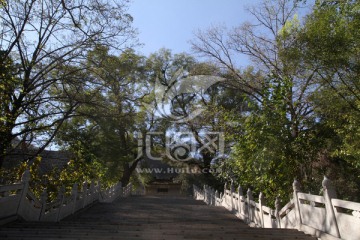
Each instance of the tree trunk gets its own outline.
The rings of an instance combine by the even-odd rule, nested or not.
[[[131,163],[131,166],[128,162],[124,162],[123,165],[124,172],[123,170],[123,175],[120,180],[120,181],[124,187],[129,183],[131,176],[134,171],[135,170],[138,163],[141,159],[140,157],[139,159],[138,159]]]

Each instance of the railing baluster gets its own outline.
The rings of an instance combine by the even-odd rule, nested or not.
[[[276,208],[275,213],[277,222],[277,226],[275,227],[280,228],[281,228],[281,220],[280,215],[279,213],[281,209],[280,204],[280,200],[279,195],[277,198],[276,196],[275,206],[275,210]]]
[[[334,230],[335,233],[334,233],[336,237],[341,238],[340,234],[339,229],[335,215],[334,208],[331,202],[331,199],[336,199],[337,195],[331,181],[325,176],[322,182],[324,193],[323,193],[325,201],[326,219],[325,225],[327,234],[333,232],[330,230]]]
[[[295,209],[296,221],[296,225],[297,229],[301,229],[300,228],[302,224],[301,215],[300,205],[300,202],[298,198],[298,192],[300,192],[300,183],[295,179],[293,183],[293,194]]]

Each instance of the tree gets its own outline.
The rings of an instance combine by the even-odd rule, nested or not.
[[[360,83],[359,44],[360,36],[359,32],[360,20],[358,10],[360,6],[358,1],[316,1],[313,12],[308,15],[304,24],[296,37],[297,43],[302,45],[301,59],[317,71],[317,79],[320,86],[312,98],[315,106],[315,112],[321,127],[321,134],[327,138],[322,151],[321,159],[317,164],[318,168],[325,174],[334,179],[342,196],[357,201],[359,196],[358,191],[360,184],[357,178],[351,176],[359,176],[360,158],[359,148],[360,144],[359,112],[360,94]]]
[[[27,145],[37,140],[38,154],[49,145],[65,120],[71,118],[74,112],[85,99],[78,99],[76,95],[87,86],[84,71],[87,67],[83,62],[87,51],[100,44],[119,50],[133,39],[134,32],[131,27],[132,17],[126,13],[125,1],[65,1],[43,0],[39,1],[29,0],[5,1],[1,5],[0,11],[1,39],[0,47],[2,51],[0,61],[3,71],[8,69],[9,60],[16,69],[16,77],[2,79],[6,84],[1,85],[1,97],[5,100],[1,102],[0,143],[0,168],[9,150],[12,141],[17,138]],[[86,101],[91,101],[91,97],[87,97]]]
[[[358,60],[360,55],[359,40],[360,42],[360,34],[358,30],[360,26],[360,20],[358,11],[360,4],[358,1],[345,1],[335,2],[317,1],[312,14],[308,16],[302,32],[299,35],[299,41],[305,45],[303,58],[313,66],[318,69],[319,80],[322,86],[322,94],[318,94],[315,99],[318,104],[317,111],[321,117],[336,133],[340,135],[343,142],[341,149],[335,151],[340,153],[336,155],[348,160],[350,164],[359,168],[359,153],[358,148],[360,141],[358,122],[360,110],[360,65]],[[332,106],[325,106],[325,101],[332,102]],[[323,31],[317,30],[320,25]]]
[[[255,21],[246,23],[227,32],[225,28],[216,27],[206,31],[199,31],[193,43],[193,50],[197,53],[208,57],[227,70],[232,77],[225,82],[230,86],[237,88],[240,96],[246,96],[250,111],[246,112],[235,117],[230,114],[230,118],[235,122],[238,127],[234,132],[239,133],[237,136],[233,135],[232,161],[228,163],[233,171],[233,178],[237,178],[240,183],[260,190],[269,189],[267,193],[272,199],[277,195],[276,191],[287,192],[291,189],[291,183],[294,177],[303,180],[305,188],[310,188],[313,181],[310,164],[316,156],[318,146],[312,146],[308,137],[314,135],[316,122],[313,112],[315,107],[311,101],[312,94],[318,86],[315,69],[302,59],[300,54],[301,44],[296,41],[296,35],[301,29],[301,23],[296,13],[298,1],[279,0],[275,2],[264,1],[261,7],[249,8],[249,12],[253,15]],[[238,69],[236,58],[241,55],[248,56],[252,63],[253,74],[249,74]]]
[[[304,53],[303,58],[316,69],[322,84],[333,90],[335,94],[348,104],[352,108],[356,111],[360,111],[360,66],[358,61],[360,53],[359,46],[360,34],[358,30],[360,26],[360,19],[358,10],[360,7],[359,1],[316,1],[313,12],[307,17],[306,22],[301,32],[298,37],[298,42],[302,43],[304,47]]]
[[[87,54],[87,64],[88,68],[87,73],[88,80],[94,87],[89,91],[83,94],[92,95],[96,100],[96,104],[84,104],[75,111],[78,116],[66,122],[58,138],[63,147],[71,151],[80,153],[78,159],[89,163],[97,161],[108,167],[107,178],[112,180],[121,181],[125,186],[129,182],[130,178],[138,163],[142,159],[136,159],[137,155],[137,142],[134,135],[143,120],[137,108],[139,100],[142,99],[147,92],[143,90],[143,82],[145,75],[145,62],[143,57],[137,55],[131,50],[127,50],[123,52],[118,56],[110,54],[108,48],[104,46],[98,46]]]
[[[263,89],[271,87],[271,80],[276,79],[290,82],[285,98],[287,98],[289,115],[293,124],[292,129],[295,138],[301,128],[299,118],[309,114],[309,104],[306,93],[313,83],[313,78],[314,72],[305,67],[301,66],[302,63],[295,60],[289,63],[287,58],[282,55],[283,50],[287,48],[291,43],[291,34],[286,31],[296,31],[296,27],[292,28],[297,22],[297,18],[292,19],[295,13],[297,5],[290,1],[284,0],[280,0],[273,4],[269,2],[264,2],[264,7],[259,9],[255,8],[248,9],[257,21],[255,24],[246,23],[226,34],[225,30],[218,27],[210,29],[206,32],[199,32],[192,44],[195,52],[205,55],[216,61],[233,74],[235,80],[228,83],[237,86],[238,90],[254,99],[261,105],[263,97]],[[235,58],[237,54],[248,55],[253,62],[255,70],[259,72],[261,77],[255,78],[247,78],[235,65]]]
[[[177,54],[173,55],[170,50],[163,49],[149,57],[148,64],[152,70],[152,79],[155,85],[154,89],[155,96],[151,100],[156,103],[152,106],[155,110],[155,115],[156,123],[152,130],[156,132],[163,132],[167,137],[167,142],[164,138],[157,141],[162,147],[157,152],[163,152],[161,155],[164,160],[178,167],[186,167],[195,168],[200,170],[204,173],[198,179],[201,183],[211,184],[214,186],[218,184],[214,178],[212,171],[214,159],[219,157],[223,153],[222,144],[222,134],[224,126],[224,120],[221,115],[223,108],[230,108],[234,107],[240,109],[244,99],[240,97],[234,98],[234,90],[222,85],[221,82],[227,73],[214,64],[206,62],[199,62],[187,54]],[[190,176],[183,176],[182,181],[188,178]]]
[[[277,194],[291,192],[291,183],[294,177],[301,180],[304,189],[317,192],[314,183],[321,181],[323,174],[338,180],[334,182],[343,188],[345,182],[354,187],[351,191],[339,191],[341,196],[356,199],[359,181],[349,176],[349,172],[358,175],[359,137],[358,119],[359,93],[358,40],[359,32],[359,3],[355,1],[316,1],[313,11],[302,21],[296,13],[297,6],[303,1],[280,0],[273,3],[266,1],[263,8],[250,8],[249,10],[255,18],[254,22],[245,24],[228,32],[224,28],[218,27],[205,31],[200,31],[193,42],[193,49],[198,53],[211,59],[229,72],[227,85],[238,89],[238,97],[246,96],[245,102],[249,103],[248,111],[239,114],[239,111],[227,111],[225,118],[233,120],[235,127],[226,135],[234,145],[229,159],[218,164],[228,171],[223,173],[220,179],[235,179],[243,185],[252,187],[257,191],[265,191],[269,198],[274,200]],[[236,58],[239,54],[248,56],[252,62],[252,74],[236,67]]]

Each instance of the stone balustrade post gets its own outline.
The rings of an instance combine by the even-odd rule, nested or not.
[[[83,182],[83,185],[82,190],[83,188],[82,194],[83,204],[82,208],[86,208],[85,207],[87,204],[87,194],[88,188],[87,190],[88,186],[88,184],[85,180],[85,182]]]
[[[207,204],[210,204],[211,200],[211,190],[210,186],[206,185],[207,192],[206,193]]]
[[[21,213],[23,207],[27,206],[25,205],[24,205],[26,201],[26,197],[29,189],[29,183],[31,179],[30,169],[26,169],[22,175],[21,180],[22,185],[23,183],[23,187],[22,189],[20,198],[16,213],[19,215],[19,213]]]
[[[230,190],[230,198],[231,196],[230,201],[231,199],[230,206],[232,212],[234,209],[234,200],[233,196],[235,191],[233,181],[231,181]]]
[[[213,187],[212,192],[213,205],[215,206],[216,204],[216,191]]]
[[[215,195],[216,191],[213,187],[212,192],[212,200],[214,207],[216,204],[216,193]]]
[[[210,207],[212,204],[212,198],[213,196],[211,187],[209,186],[208,192],[209,196],[209,201],[208,199],[209,202]]]
[[[237,190],[238,194],[238,211],[240,214],[244,214],[244,210],[242,208],[242,201],[241,201],[243,197],[243,190],[241,186],[242,185],[239,185]]]
[[[61,211],[64,203],[65,193],[65,188],[66,187],[62,186],[61,187],[59,190],[57,198],[59,202],[57,217],[57,220],[55,221],[59,222],[61,219]]]
[[[41,194],[40,198],[41,204],[41,209],[39,217],[39,221],[41,221],[45,215],[46,210],[47,198],[48,198],[47,189],[45,188]]]
[[[90,197],[91,195],[90,203],[94,202],[95,200],[95,183],[93,179],[90,184]]]
[[[331,181],[325,176],[322,182],[323,190],[323,194],[325,202],[325,209],[326,213],[325,226],[326,232],[339,238],[341,238],[335,214],[336,208],[335,210],[332,204],[331,199],[336,199],[337,197],[336,191]]]
[[[215,203],[214,201],[215,206],[218,206],[218,202],[219,202],[220,195],[218,190],[216,190],[215,193]]]
[[[78,185],[77,183],[73,183],[75,184],[73,185],[71,194],[72,196],[72,202],[73,206],[72,213],[73,215],[76,211],[76,207],[78,192]]]
[[[264,228],[265,226],[264,219],[264,215],[263,208],[262,208],[265,204],[265,198],[263,193],[261,192],[260,191],[259,198],[259,208],[261,220],[261,227]]]
[[[200,189],[196,186],[194,184],[194,189],[193,187],[194,191],[194,196],[197,198],[195,199],[199,199],[199,193]]]
[[[100,202],[101,198],[101,182],[99,179],[97,182],[97,200],[99,200]]]
[[[220,194],[218,190],[215,191],[215,196],[216,198],[220,198]]]
[[[249,188],[247,191],[247,219],[249,224],[252,220],[253,222],[253,216],[251,208],[252,209],[251,201],[253,201],[253,197],[251,189]]]
[[[113,197],[116,196],[116,187],[117,186],[113,185],[109,188],[108,195],[109,193],[109,197]],[[126,188],[121,187],[121,193],[123,196],[124,189]]]
[[[223,192],[224,201],[225,205],[227,205],[227,201],[226,197],[227,193],[226,194],[227,188],[227,183],[225,183],[224,186],[224,194]]]
[[[300,192],[300,183],[295,179],[293,183],[293,197],[295,209],[296,222],[296,226],[298,230],[300,230],[302,223],[301,215],[300,202],[298,198],[298,194],[296,193]]]
[[[207,196],[208,202],[208,204],[211,205],[211,201],[212,195],[211,197],[212,191],[212,190],[210,186],[207,186],[208,190],[207,189],[208,198]]]
[[[212,201],[212,190],[210,186],[208,186],[208,204],[211,205]]]
[[[277,223],[277,228],[281,228],[281,220],[280,215],[279,213],[281,209],[280,200],[279,195],[277,198],[276,196],[275,205],[275,212]]]
[[[203,198],[205,203],[207,203],[207,189],[205,184],[203,187],[203,194],[204,194]]]

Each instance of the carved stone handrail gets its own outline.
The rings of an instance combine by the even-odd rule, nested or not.
[[[295,180],[293,184],[293,197],[281,210],[279,198],[276,199],[275,206],[275,210],[265,206],[265,196],[261,192],[259,195],[259,202],[254,201],[252,192],[249,188],[245,197],[240,185],[236,193],[233,186],[228,191],[226,183],[224,187],[224,193],[219,194],[208,186],[201,188],[193,185],[193,197],[198,200],[202,200],[209,205],[224,207],[231,211],[238,217],[243,220],[251,226],[266,228],[284,228],[297,229],[322,239],[360,239],[360,232],[358,229],[360,225],[360,203],[353,202],[337,199],[335,190],[331,182],[328,178],[324,177],[322,185],[323,189],[323,196],[313,195],[301,192],[299,182]]]
[[[97,202],[112,202],[121,197],[127,197],[131,195],[132,189],[132,185],[130,184],[123,188],[120,182],[104,190],[101,189],[101,183],[92,181],[91,183],[85,182],[82,185],[74,184],[72,189],[70,195],[65,196],[65,189],[63,186],[59,189],[57,198],[48,203],[48,194],[46,188],[42,193],[40,199],[36,198],[29,188],[30,176],[29,170],[26,170],[23,175],[20,183],[12,184],[13,185],[0,186],[0,224],[2,224],[13,221],[20,217],[24,220],[29,221],[37,221],[56,222],[69,216],[80,210],[89,206]],[[80,191],[78,186],[82,186],[82,191]]]

